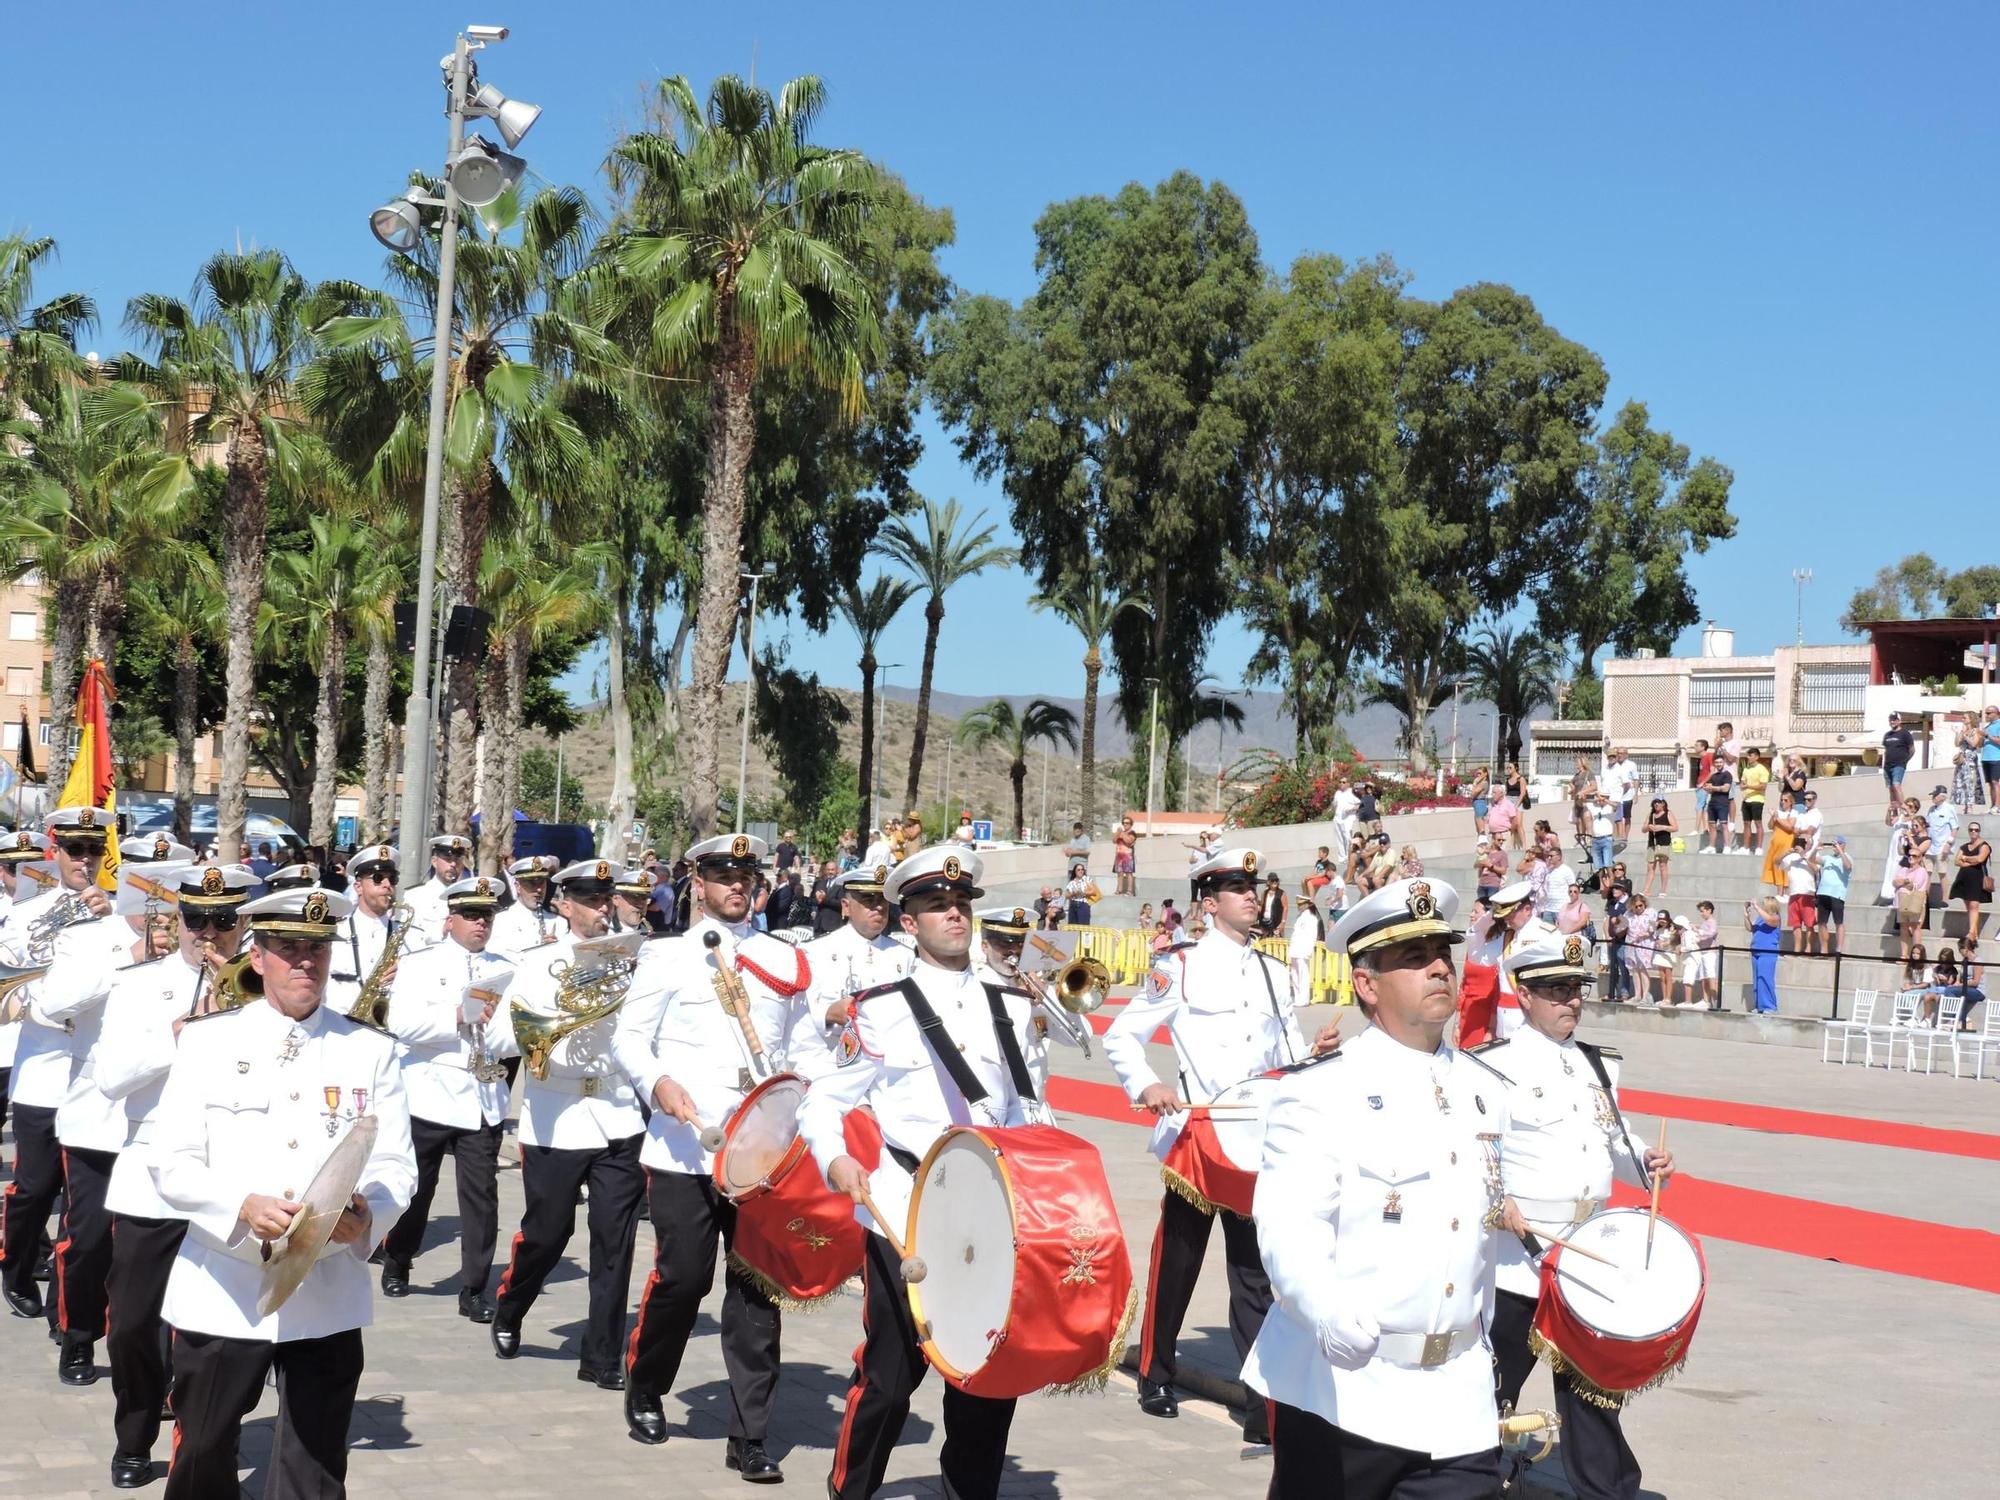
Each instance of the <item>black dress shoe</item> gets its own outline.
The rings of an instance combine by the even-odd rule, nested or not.
[[[496,1308],[479,1293],[462,1289],[458,1293],[458,1314],[477,1324],[483,1325],[494,1322]]]
[[[1248,1408],[1242,1428],[1243,1439],[1246,1444],[1254,1446],[1268,1446],[1271,1441],[1267,1407],[1261,1402],[1257,1402]]]
[[[95,1383],[98,1377],[94,1364],[94,1341],[87,1339],[65,1339],[62,1345],[58,1371],[59,1380],[65,1385],[84,1386]]]
[[[752,1483],[782,1483],[784,1476],[777,1462],[769,1457],[760,1440],[729,1439],[725,1464],[729,1470],[739,1471],[743,1480]]]
[[[505,1360],[517,1359],[520,1349],[520,1326],[518,1320],[496,1315],[490,1325],[489,1331],[496,1357]]]
[[[135,1489],[149,1485],[153,1477],[153,1465],[150,1456],[114,1453],[111,1463],[111,1479],[114,1489]]]
[[[1150,1416],[1168,1419],[1178,1418],[1178,1400],[1171,1386],[1141,1379],[1138,1403],[1142,1412]]]
[[[577,1380],[594,1384],[603,1390],[622,1391],[626,1388],[626,1377],[622,1365],[603,1368],[580,1364],[577,1370]]]
[[[31,1291],[27,1296],[16,1292],[11,1288],[6,1288],[2,1294],[14,1316],[26,1319],[41,1318],[45,1316],[45,1308],[43,1300],[38,1293]]]
[[[391,1298],[400,1298],[408,1296],[410,1291],[407,1270],[398,1270],[385,1262],[380,1281],[383,1296]]]
[[[664,1444],[668,1439],[667,1426],[658,1396],[639,1389],[628,1387],[625,1394],[624,1410],[630,1436],[636,1441],[650,1445]]]

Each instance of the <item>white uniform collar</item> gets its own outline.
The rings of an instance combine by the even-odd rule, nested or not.
[[[1425,1052],[1400,1042],[1372,1022],[1348,1046],[1349,1050],[1358,1044],[1364,1047],[1371,1068],[1402,1068],[1412,1076],[1420,1074],[1428,1078],[1433,1064],[1448,1055],[1442,1043],[1435,1052]]]
[[[1524,1023],[1509,1038],[1510,1045],[1523,1047],[1530,1051],[1540,1048],[1559,1052],[1574,1051],[1576,1047],[1574,1035],[1567,1042],[1558,1043],[1533,1027]]]
[[[727,934],[740,943],[756,932],[755,923],[747,918],[739,923],[731,923],[715,918],[704,912],[688,929],[689,935],[697,935],[711,928]]]

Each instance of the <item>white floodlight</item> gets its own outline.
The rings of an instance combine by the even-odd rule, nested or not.
[[[490,142],[476,136],[470,138],[447,168],[447,180],[463,202],[474,207],[484,207],[496,201],[523,178],[527,164],[525,159],[504,152]]]
[[[422,237],[422,223],[416,203],[417,194],[413,192],[377,209],[370,215],[370,227],[376,238],[389,250],[406,253],[415,249]]]
[[[467,25],[466,35],[473,40],[483,42],[500,42],[506,40],[510,33],[507,26],[479,25]]]
[[[480,83],[464,107],[468,117],[490,118],[494,121],[509,148],[517,147],[543,111],[540,106],[509,98],[491,84]]]

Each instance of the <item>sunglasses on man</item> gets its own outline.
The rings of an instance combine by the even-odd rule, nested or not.
[[[203,913],[184,910],[180,915],[181,924],[190,932],[200,932],[212,929],[221,932],[232,931],[238,926],[239,916],[234,912]]]
[[[105,844],[96,841],[77,839],[58,839],[55,846],[64,854],[73,858],[84,858],[104,853]]]

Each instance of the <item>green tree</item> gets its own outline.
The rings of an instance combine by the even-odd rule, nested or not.
[[[1077,720],[1071,710],[1039,697],[1029,699],[1019,709],[1003,698],[969,712],[959,723],[956,739],[960,745],[976,750],[996,743],[1010,755],[1009,775],[1014,795],[1014,830],[1017,836],[1025,826],[1024,796],[1029,748],[1038,742],[1052,746],[1060,744],[1071,750],[1077,749]]]
[[[565,767],[561,779],[561,797],[557,797],[557,757],[547,749],[535,744],[521,750],[519,762],[520,792],[516,805],[532,819],[543,822],[589,822],[583,782]]]
[[[797,826],[810,826],[818,810],[833,793],[833,784],[843,768],[838,756],[839,729],[851,721],[851,712],[842,698],[822,686],[816,674],[802,673],[786,665],[786,648],[782,644],[766,647],[757,673],[751,728],[771,759],[788,821]]]
[[[132,608],[145,630],[171,643],[174,762],[174,828],[177,841],[191,842],[196,744],[212,717],[204,708],[203,660],[225,633],[220,571],[207,553],[192,547],[181,554],[173,569],[144,578],[132,594]]]
[[[1030,601],[1036,609],[1054,612],[1080,634],[1085,642],[1083,661],[1085,680],[1081,726],[1080,817],[1087,829],[1095,828],[1096,735],[1100,681],[1104,665],[1103,648],[1118,617],[1128,611],[1151,613],[1143,602],[1130,596],[1116,597],[1106,588],[1101,574],[1091,569],[1068,579],[1054,592],[1038,594]]]
[[[948,499],[942,507],[925,498],[921,503],[923,526],[921,533],[906,517],[891,521],[878,540],[878,549],[907,568],[929,597],[925,610],[926,632],[905,797],[906,807],[918,806],[937,645],[945,613],[944,594],[957,584],[993,566],[1008,566],[1019,556],[1013,547],[993,543],[995,528],[983,523],[984,512],[961,523],[961,510],[957,499]]]
[[[1519,761],[1525,721],[1537,707],[1555,702],[1555,683],[1566,674],[1568,663],[1562,653],[1549,645],[1534,631],[1497,623],[1484,627],[1466,647],[1464,673],[1471,695],[1490,702],[1498,719],[1498,735],[1504,761]]]
[[[1879,569],[1872,583],[1854,592],[1839,622],[1848,633],[1864,634],[1867,621],[1943,616],[1965,618],[1977,617],[2000,601],[2000,567],[1980,564],[1954,573],[1920,551]]]
[[[881,636],[897,613],[917,591],[912,582],[878,575],[864,591],[852,585],[839,610],[855,633],[861,648],[861,742],[858,775],[858,800],[872,828],[877,819],[873,803],[876,649]]]
[[[98,312],[94,301],[82,292],[64,292],[39,303],[34,300],[36,275],[58,257],[56,240],[18,232],[0,237],[0,388],[16,395],[48,395],[57,384],[89,378],[94,374],[76,352],[77,341],[97,326]]]
[[[704,111],[686,79],[676,76],[659,86],[673,125],[628,136],[613,149],[613,160],[639,175],[633,206],[635,229],[609,246],[622,339],[654,373],[705,378],[709,403],[693,677],[686,710],[687,816],[697,836],[716,827],[723,689],[741,596],[740,570],[747,484],[756,438],[754,395],[760,372],[785,370],[801,381],[837,393],[847,416],[857,418],[866,404],[865,372],[880,359],[880,311],[860,264],[869,251],[866,219],[881,195],[873,171],[860,153],[814,146],[809,137],[826,98],[823,84],[813,76],[792,80],[775,97],[731,75],[715,80]]]

